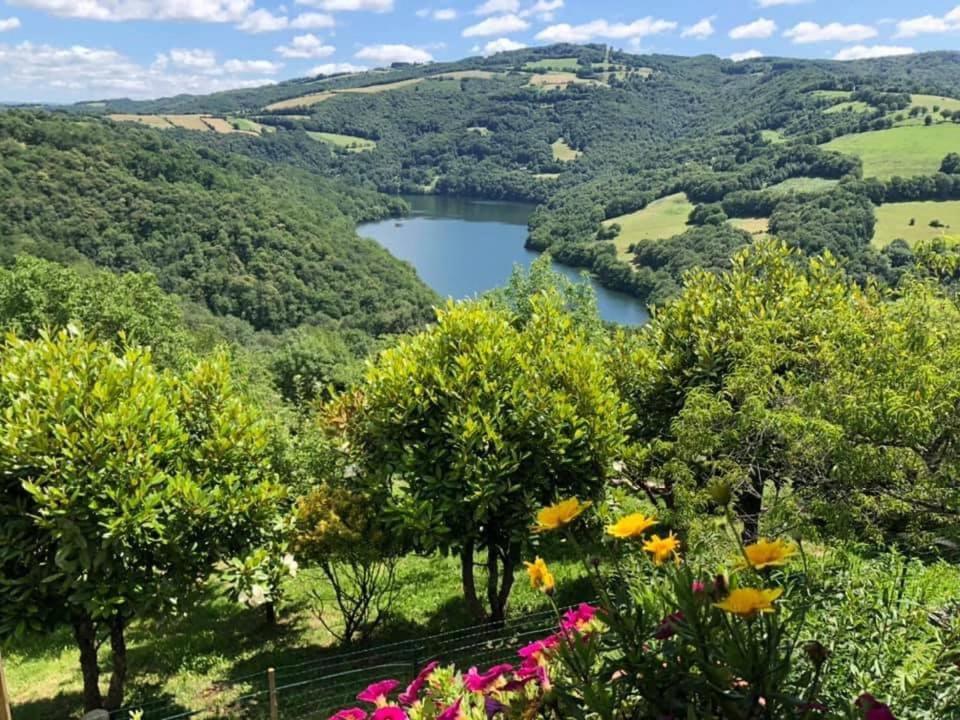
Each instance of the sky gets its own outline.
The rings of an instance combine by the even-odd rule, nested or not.
[[[395,61],[420,62],[455,60],[467,56],[559,42],[599,42],[628,51],[694,55],[708,53],[739,60],[766,55],[846,60],[936,50],[960,49],[960,5],[924,0],[906,3],[901,0],[728,0],[718,3],[693,0],[377,0],[0,0],[0,102],[61,102],[122,97],[138,99],[260,85],[290,78],[383,66]]]

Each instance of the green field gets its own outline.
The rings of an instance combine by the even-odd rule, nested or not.
[[[582,155],[581,151],[573,149],[561,138],[551,144],[554,160],[563,162],[567,162],[575,160]]]
[[[902,239],[912,245],[920,241],[943,235],[960,236],[960,201],[947,201],[937,202],[920,202],[890,203],[875,208],[877,221],[872,243],[874,247],[883,248],[895,239]],[[949,227],[937,228],[929,226],[932,220],[937,220]],[[910,219],[914,219],[914,224],[910,225]]]
[[[771,144],[779,144],[785,142],[785,138],[781,132],[777,130],[764,129],[760,131],[764,141]]]
[[[862,101],[849,101],[836,104],[829,107],[824,110],[825,113],[830,114],[845,112],[863,113],[872,109],[872,106]]]
[[[665,239],[684,232],[687,228],[687,220],[694,207],[683,192],[657,199],[641,210],[604,221],[604,226],[616,223],[621,226],[621,231],[615,241],[619,257],[624,258],[629,256],[628,247],[641,239]]]
[[[307,133],[313,139],[333,145],[351,152],[361,152],[373,150],[376,146],[376,142],[368,139],[355,136],[333,133],[311,131]]]
[[[819,98],[833,100],[850,98],[851,94],[851,91],[833,90],[817,90],[810,93],[813,96]]]
[[[864,177],[876,177],[886,179],[897,175],[906,177],[918,175],[928,175],[937,172],[944,156],[949,153],[960,151],[960,125],[949,123],[928,126],[898,127],[884,130],[848,135],[837,138],[821,147],[860,157],[863,162]]]
[[[822,192],[830,189],[838,183],[838,180],[812,177],[798,177],[791,178],[765,188],[766,191],[776,194],[786,194],[794,192]]]
[[[563,57],[561,58],[549,58],[527,63],[522,67],[526,70],[546,70],[576,72],[580,67],[577,57]]]
[[[728,222],[736,228],[744,230],[752,235],[763,235],[768,232],[769,222],[769,218],[731,218]]]
[[[912,94],[909,108],[892,113],[888,117],[896,118],[899,114],[905,118],[896,122],[896,127],[923,125],[925,116],[921,115],[914,117],[909,117],[910,109],[916,107],[926,108],[927,112],[932,114],[935,122],[945,122],[940,113],[933,114],[933,107],[937,106],[940,110],[960,111],[960,101],[952,97],[923,94]]]

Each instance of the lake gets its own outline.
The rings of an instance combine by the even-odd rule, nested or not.
[[[534,206],[523,203],[475,200],[442,196],[403,196],[411,205],[410,217],[363,224],[357,229],[361,235],[376,240],[398,258],[410,262],[424,281],[442,296],[458,299],[473,297],[504,284],[517,264],[527,267],[539,254],[524,247],[527,234],[527,220]],[[641,302],[631,296],[604,288],[591,277],[588,281],[594,287],[601,316],[605,320],[627,325],[641,325],[650,317]],[[554,263],[554,269],[575,281],[583,281],[581,270]]]

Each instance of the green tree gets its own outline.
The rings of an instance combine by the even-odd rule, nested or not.
[[[221,357],[202,362],[181,376],[154,368],[149,351],[131,346],[118,354],[112,343],[90,339],[71,328],[50,336],[42,331],[34,341],[9,336],[0,356],[0,591],[5,599],[0,610],[0,635],[47,631],[59,624],[71,625],[79,649],[86,709],[121,706],[127,670],[125,628],[134,615],[169,610],[222,560],[248,551],[271,523],[281,492],[272,465],[274,454],[271,429],[231,386],[229,367]],[[110,638],[112,672],[105,704],[101,693],[97,649],[104,634]]]
[[[422,552],[438,550],[459,553],[465,597],[470,611],[479,618],[486,615],[474,582],[474,552],[487,551],[487,601],[491,619],[502,620],[533,510],[561,496],[598,497],[620,452],[627,412],[604,368],[602,350],[565,310],[565,299],[552,291],[532,297],[527,322],[520,324],[514,314],[481,301],[447,305],[436,326],[382,353],[355,394],[344,400],[347,436],[357,456],[361,475],[393,495],[386,505]]]
[[[960,174],[960,154],[956,153],[949,153],[944,158],[940,168],[940,172],[948,174]]]

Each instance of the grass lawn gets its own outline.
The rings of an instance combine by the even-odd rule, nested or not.
[[[777,194],[785,194],[793,192],[822,192],[828,190],[837,184],[839,180],[810,177],[798,177],[791,178],[770,186],[765,189],[768,191]]]
[[[577,57],[563,57],[561,58],[548,58],[526,63],[522,68],[526,70],[547,70],[564,71],[576,73],[580,67]]]
[[[937,172],[944,155],[960,150],[960,125],[949,123],[927,126],[898,127],[884,130],[841,136],[822,146],[826,149],[857,156],[863,160],[864,177],[876,177],[886,179],[897,175],[907,177],[918,175],[927,175]]]
[[[376,146],[376,142],[362,137],[333,133],[309,131],[307,134],[315,140],[321,141],[352,152],[361,152],[373,150]]]
[[[621,226],[621,230],[615,241],[619,258],[624,259],[629,257],[628,246],[642,239],[665,239],[684,232],[687,228],[687,220],[694,207],[689,201],[684,193],[677,193],[656,200],[641,210],[604,221],[604,226],[616,223]]]
[[[883,248],[895,239],[902,239],[912,245],[920,241],[943,235],[960,235],[960,201],[945,201],[939,202],[928,201],[920,202],[888,203],[876,208],[876,226],[871,245],[877,248]],[[950,227],[936,228],[929,225],[932,220],[937,220]],[[910,225],[910,219],[914,219],[914,225]]]
[[[573,149],[561,138],[551,144],[554,160],[563,162],[567,162],[575,160],[582,155],[581,151]]]
[[[731,218],[728,222],[735,227],[744,230],[752,235],[763,235],[767,233],[769,228],[769,218]]]

